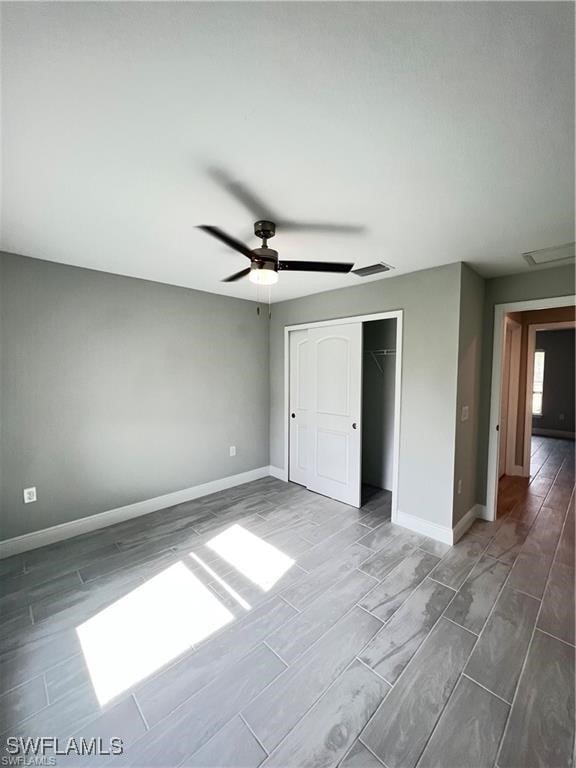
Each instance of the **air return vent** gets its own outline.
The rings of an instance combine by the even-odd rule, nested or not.
[[[390,271],[393,267],[383,262],[380,262],[375,264],[360,268],[352,270],[352,273],[360,277],[366,277],[385,272]]]
[[[524,253],[522,255],[528,264],[533,267],[541,266],[554,265],[568,262],[574,259],[575,255],[575,243],[573,242],[557,246]]]

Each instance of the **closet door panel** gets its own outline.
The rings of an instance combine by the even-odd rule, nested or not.
[[[309,419],[310,405],[312,393],[311,388],[308,330],[290,332],[290,401],[289,438],[289,480],[303,485],[307,485],[310,472],[311,456],[311,437],[309,427]]]
[[[311,454],[310,471],[307,485],[310,490],[326,495],[356,507],[360,507],[361,481],[361,437],[362,349],[362,323],[308,329],[308,345],[311,398],[308,422],[311,439]]]

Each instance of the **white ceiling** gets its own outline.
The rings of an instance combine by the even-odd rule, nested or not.
[[[396,266],[395,274],[462,260],[489,276],[528,269],[520,253],[573,241],[574,195],[573,5],[569,3],[81,3],[4,3],[3,8],[3,205],[2,248],[25,255],[252,299],[257,289],[246,280],[229,286],[218,281],[247,265],[247,260],[194,228],[198,224],[216,224],[257,248],[251,228],[256,217],[227,191],[218,174],[243,185],[285,219],[363,225],[361,234],[280,231],[271,243],[284,259],[353,260],[358,267],[382,260]],[[356,276],[282,274],[271,296],[276,301],[360,282]]]

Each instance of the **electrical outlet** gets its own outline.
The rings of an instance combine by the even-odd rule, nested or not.
[[[462,407],[461,412],[461,421],[463,422],[468,420],[469,416],[469,406],[466,405]]]
[[[457,485],[457,494],[460,495],[462,491],[462,481],[463,480],[459,479]]]
[[[36,502],[37,498],[36,487],[24,488],[23,493],[24,503],[29,503]]]
[[[565,415],[566,414],[562,413],[560,414],[559,415],[559,421],[564,421],[565,419]]]
[[[229,453],[230,457],[232,457],[236,456],[236,446],[230,446],[229,449]]]

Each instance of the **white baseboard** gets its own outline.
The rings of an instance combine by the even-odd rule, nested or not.
[[[486,505],[478,504],[475,507],[475,508],[477,512],[477,518],[485,520],[490,521]]]
[[[519,477],[525,476],[525,471],[523,466],[521,465],[513,465],[512,467],[507,470],[506,474],[510,476],[521,476]]]
[[[479,516],[480,505],[475,505],[470,508],[454,527],[452,531],[453,538],[452,543],[455,544],[468,530]]]
[[[402,511],[398,510],[393,521],[395,523],[428,537],[447,544],[453,544],[452,529],[423,519]]]
[[[277,467],[270,464],[269,471],[270,476],[271,476],[286,482],[288,481],[288,474],[286,469]]]
[[[271,475],[273,467],[265,466],[256,469],[230,476],[152,498],[57,525],[0,542],[0,559],[4,558],[93,531],[146,514],[183,503],[220,491]]]
[[[447,544],[455,544],[467,531],[478,517],[483,517],[487,510],[481,505],[476,505],[469,510],[453,528],[437,524],[398,510],[393,522],[428,537]]]

